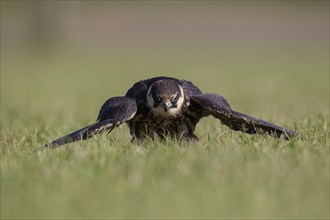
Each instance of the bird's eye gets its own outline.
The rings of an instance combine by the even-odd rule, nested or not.
[[[178,99],[178,95],[176,93],[173,97],[172,95],[172,102],[176,102]]]
[[[157,102],[161,102],[162,100],[162,98],[160,96],[156,95],[155,96],[155,101]]]

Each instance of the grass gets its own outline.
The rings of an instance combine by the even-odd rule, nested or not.
[[[1,62],[1,218],[203,218],[301,218],[308,219],[329,218],[329,126],[328,63],[327,56],[322,55],[294,53],[246,56],[221,52],[217,54],[188,54],[141,56],[137,57],[103,55],[95,58],[74,56],[63,57],[51,56],[23,58],[6,55]],[[232,131],[212,118],[203,119],[195,131],[202,140],[191,143],[168,140],[164,142],[156,141],[143,145],[131,144],[128,129],[125,124],[108,135],[101,135],[84,142],[73,143],[61,149],[38,152],[33,151],[48,141],[93,122],[96,118],[99,108],[108,97],[123,94],[137,80],[167,73],[176,77],[191,80],[204,91],[216,92],[225,96],[234,109],[247,113],[295,130],[305,134],[305,138],[286,141],[267,136],[258,135],[252,136]]]

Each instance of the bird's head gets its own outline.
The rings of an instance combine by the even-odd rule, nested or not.
[[[155,114],[158,114],[166,116],[170,116],[174,117],[181,112],[181,108],[184,102],[184,93],[182,87],[176,82],[172,80],[159,80],[151,85],[147,92],[147,104]]]

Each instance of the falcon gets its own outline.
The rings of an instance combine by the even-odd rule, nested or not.
[[[293,130],[287,129],[248,115],[233,110],[228,103],[225,98],[217,94],[211,93],[204,93],[191,82],[174,78],[162,76],[139,81],[135,83],[127,92],[125,96],[119,96],[108,99],[101,107],[96,123],[87,126],[55,140],[42,147],[56,148],[69,143],[90,138],[94,135],[105,131],[110,132],[115,128],[124,123],[127,123],[132,137],[132,141],[136,141],[140,143],[146,140],[152,140],[158,135],[161,139],[170,138],[182,140],[198,140],[198,138],[194,133],[197,124],[201,118],[211,115],[233,130],[250,134],[263,133],[286,139],[301,136]]]

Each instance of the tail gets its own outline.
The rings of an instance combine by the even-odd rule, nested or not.
[[[296,137],[302,137],[302,135],[292,130],[282,127],[276,125],[262,120],[242,113],[234,111],[232,111],[232,113],[231,120],[225,121],[222,122],[231,128],[231,129],[240,131],[251,134],[261,133],[265,133],[286,139],[288,139]]]
[[[116,127],[116,123],[113,123],[113,121],[109,119],[110,120],[104,120],[87,126],[55,140],[49,143],[42,146],[41,149],[48,148],[56,148],[66,144],[81,140],[85,140],[88,139],[96,134],[100,133],[106,130],[110,132],[112,129]]]

